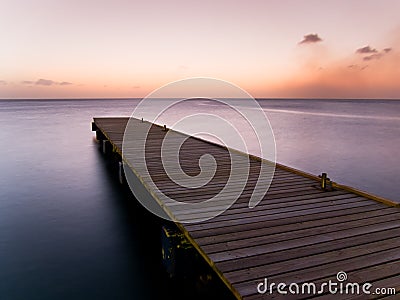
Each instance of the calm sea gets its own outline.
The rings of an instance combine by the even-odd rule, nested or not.
[[[19,101],[0,101],[0,299],[153,299],[166,297],[164,278],[160,265],[160,253],[157,224],[144,226],[141,218],[151,218],[120,188],[93,140],[90,124],[93,116],[129,116],[139,100],[89,100]],[[332,180],[398,201],[400,193],[399,173],[400,169],[400,101],[366,100],[260,100],[260,104],[269,117],[276,139],[278,162],[315,174],[326,172]],[[199,101],[191,107],[208,105],[215,110],[212,103]],[[150,236],[154,237],[154,243],[145,239]]]

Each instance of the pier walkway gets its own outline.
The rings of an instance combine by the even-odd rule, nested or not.
[[[238,299],[258,299],[264,297],[271,299],[400,299],[400,295],[388,296],[373,294],[377,288],[394,288],[400,293],[400,209],[398,203],[334,183],[325,189],[321,188],[321,178],[277,163],[274,177],[267,194],[255,208],[249,208],[248,203],[261,164],[266,163],[250,155],[250,175],[239,198],[229,209],[212,219],[193,223],[179,222],[189,218],[202,217],[202,211],[189,211],[164,203],[159,204],[174,220],[186,238]],[[222,189],[229,175],[229,157],[227,148],[187,135],[179,156],[184,171],[193,176],[199,172],[198,159],[204,154],[210,154],[217,160],[217,170],[212,180],[202,188],[192,189],[178,186],[167,177],[160,160],[162,141],[167,132],[162,126],[152,124],[148,140],[150,154],[148,160],[151,179],[145,174],[141,176],[141,170],[133,170],[140,181],[159,202],[163,199],[152,186],[156,185],[159,190],[181,201],[198,202],[214,195]],[[318,286],[330,280],[338,282],[339,273],[348,279],[341,278],[343,283],[372,283],[369,295],[363,294],[331,295],[325,287],[324,293],[315,295],[293,295],[287,290],[290,284],[314,283]],[[104,148],[122,156],[123,137],[128,118],[94,118],[93,127]],[[278,293],[275,285],[273,293],[260,294],[265,287],[265,278],[269,284],[285,283],[288,295]],[[134,119],[136,129],[141,131],[143,121]],[[171,132],[178,137],[183,134]]]

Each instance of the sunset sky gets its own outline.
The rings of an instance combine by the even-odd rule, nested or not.
[[[203,1],[67,0],[2,0],[0,12],[0,98],[48,98],[143,97],[153,90],[172,81],[190,77],[211,77],[229,81],[243,88],[255,97],[356,98],[400,98],[400,0],[371,1],[367,0],[303,1],[292,0],[260,1]]]

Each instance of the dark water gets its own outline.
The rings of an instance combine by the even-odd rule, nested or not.
[[[0,299],[149,299],[166,298],[169,294],[160,264],[159,234],[157,221],[138,207],[133,200],[119,186],[93,141],[90,125],[93,116],[107,116],[130,115],[137,100],[121,100],[59,101],[0,101]],[[270,119],[276,137],[278,161],[315,174],[326,171],[333,180],[360,188],[367,191],[399,201],[400,139],[400,101],[341,101],[267,100],[260,102]],[[148,242],[145,238],[150,236],[155,237]]]
[[[143,228],[140,222],[135,222],[136,210],[112,179],[104,161],[93,142],[90,128],[91,116],[96,115],[120,114],[130,110],[131,104],[124,102],[114,105],[104,102],[62,102],[0,102],[0,143],[2,147],[0,165],[0,299],[135,299],[156,298],[158,291],[151,286],[160,281],[158,266],[154,258],[159,257],[159,248],[142,247],[144,232],[154,230],[150,227]]]

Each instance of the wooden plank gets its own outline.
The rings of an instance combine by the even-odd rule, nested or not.
[[[151,179],[155,181],[158,187],[162,189],[162,191],[174,195],[182,197],[187,197],[187,194],[196,193],[196,188],[189,188],[181,187],[171,181],[167,180],[162,181],[152,176],[151,175]],[[300,179],[288,182],[288,181],[277,182],[272,181],[268,191],[286,190],[288,189],[297,188],[306,185],[315,185],[309,182],[309,180]],[[215,177],[205,185],[199,190],[205,192],[210,192],[221,189],[221,183],[226,184],[228,178],[222,178],[214,179]],[[246,183],[252,186],[244,188],[244,192],[252,189],[257,182],[263,183],[264,182],[268,184],[269,180],[257,180],[259,181],[249,179]],[[193,182],[193,179],[189,179],[185,180],[180,180],[181,183],[188,183]],[[175,175],[174,173],[169,175]],[[166,175],[160,175],[164,177]]]
[[[239,219],[250,217],[254,217],[271,215],[280,214],[291,212],[295,212],[302,213],[301,211],[310,211],[310,209],[325,208],[333,206],[337,207],[339,205],[349,205],[351,204],[357,207],[372,204],[367,199],[360,197],[353,198],[348,198],[340,199],[329,201],[323,201],[314,203],[306,204],[295,206],[287,206],[271,205],[265,204],[261,207],[252,208],[230,209],[224,213],[216,217],[212,221],[217,221],[219,222],[232,220],[232,218]],[[201,218],[209,212],[206,211],[201,212],[197,210],[193,211],[188,209],[177,210],[174,208],[170,210],[176,215],[180,217],[186,217]]]
[[[207,227],[204,227],[202,223],[198,224],[186,224],[185,227],[190,231],[191,235],[199,237],[203,236],[207,236],[211,235],[207,232],[212,232],[213,235],[222,234],[229,234],[229,233],[255,229],[272,226],[284,225],[296,223],[306,222],[312,220],[318,220],[325,219],[333,217],[348,216],[371,211],[383,211],[381,205],[372,205],[374,206],[361,207],[350,209],[334,211],[329,211],[322,213],[307,215],[303,215],[290,218],[283,218],[285,219],[276,218],[262,221],[248,222],[235,225],[228,226],[224,226],[217,228],[213,228],[212,231],[207,229]],[[385,208],[384,210],[391,209],[389,208]]]
[[[293,223],[281,225],[278,224],[274,226],[264,227],[254,229],[238,231],[238,232],[218,234],[204,235],[201,236],[193,235],[198,243],[203,246],[211,244],[228,242],[244,238],[250,238],[258,236],[271,235],[279,233],[292,232],[316,228],[317,231],[321,227],[335,225],[341,226],[341,224],[348,224],[350,222],[356,222],[364,220],[372,222],[382,220],[388,220],[385,218],[391,218],[393,213],[398,218],[397,211],[391,212],[387,210],[380,210],[376,211],[366,212],[360,214],[343,216],[314,220],[298,223]]]
[[[398,227],[384,232],[376,231],[367,233],[363,235],[353,236],[348,236],[341,239],[339,244],[337,240],[331,240],[317,244],[303,245],[299,248],[285,249],[282,251],[277,251],[254,256],[245,257],[235,260],[236,265],[230,260],[227,261],[217,262],[217,266],[221,271],[226,272],[262,265],[267,265],[275,263],[313,255],[330,251],[338,251],[342,249],[359,245],[366,245],[370,243],[398,237],[400,230]]]
[[[297,208],[312,204],[317,205],[331,205],[337,203],[338,200],[343,200],[345,203],[361,201],[369,201],[364,198],[346,194],[341,194],[333,196],[329,196],[318,198],[315,197],[315,194],[313,194],[303,200],[292,201],[287,203],[283,203],[280,198],[275,201],[261,201],[257,206],[253,208],[249,208],[247,203],[235,203],[227,210],[220,216],[230,215],[244,212],[248,212],[250,210],[253,212],[260,211],[277,208]],[[219,205],[218,206],[219,202],[215,201],[215,203],[210,203],[210,205],[205,208],[200,209],[196,210],[191,210],[186,213],[200,213],[206,211],[216,211],[225,207],[223,205]],[[182,213],[185,213],[187,209],[185,206],[179,207],[179,205],[176,205],[170,209],[176,211],[182,211]]]
[[[397,222],[400,227],[400,214],[393,214],[391,215],[385,217],[387,218],[378,217],[366,219],[356,220],[338,224],[337,223],[329,225],[297,230],[294,227],[292,231],[274,233],[276,234],[262,234],[252,237],[247,236],[246,232],[243,232],[239,239],[234,240],[227,242],[221,242],[205,245],[198,241],[199,245],[209,254],[224,251],[227,249],[231,250],[243,248],[249,245],[255,246],[261,244],[278,242],[282,240],[286,241],[297,238],[300,236],[304,237],[322,235],[348,229],[347,228],[369,226],[375,224],[390,222],[395,224]]]
[[[384,223],[380,223],[356,228],[350,228],[336,232],[328,233],[324,235],[301,237],[289,240],[283,240],[271,244],[267,243],[255,246],[249,245],[239,249],[230,249],[228,248],[224,251],[212,253],[208,255],[214,262],[218,262],[230,260],[233,261],[239,258],[247,257],[289,249],[301,247],[307,245],[311,245],[333,240],[338,240],[351,236],[357,236],[359,235],[377,231],[388,230],[400,227],[400,225],[392,222],[388,222]]]
[[[269,200],[274,199],[290,198],[294,196],[304,196],[314,194],[314,197],[322,197],[334,195],[341,193],[340,191],[336,191],[325,193],[319,190],[312,187],[308,188],[307,188],[284,190],[286,191],[268,191],[264,197],[262,201],[269,202]],[[209,199],[209,195],[214,195],[206,192],[205,191],[205,195],[200,192],[187,195],[186,193],[182,195],[176,194],[173,198],[177,200],[183,200],[187,199],[189,195],[197,200],[205,200]],[[237,200],[238,203],[247,202],[252,194],[252,190],[245,190],[240,194],[241,198]],[[222,195],[228,197],[232,195],[237,195],[237,192],[230,192],[230,191]]]
[[[335,211],[339,211],[348,210],[355,208],[364,207],[364,208],[369,207],[373,209],[377,208],[382,210],[385,206],[381,204],[374,203],[366,204],[362,202],[358,203],[343,204],[331,207],[326,207],[297,211],[288,212],[279,214],[280,215],[268,213],[264,215],[254,217],[250,215],[244,218],[237,218],[228,220],[218,221],[218,218],[210,220],[197,224],[188,224],[188,226],[191,230],[208,230],[215,229],[220,227],[224,227],[237,225],[248,224],[256,222],[267,222],[272,220],[289,218],[289,219],[301,216],[310,215],[316,218],[320,215],[324,213],[331,213]]]
[[[254,279],[262,278],[264,276],[273,277],[280,274],[318,266],[326,265],[326,264],[343,260],[357,257],[369,254],[373,252],[379,252],[400,247],[400,239],[394,238],[367,244],[359,245],[347,248],[343,248],[339,251],[336,250],[317,254],[276,263],[265,265],[265,264],[254,267],[231,271],[223,273],[229,278],[232,283],[247,281]],[[400,261],[397,261],[395,266],[400,267]]]

